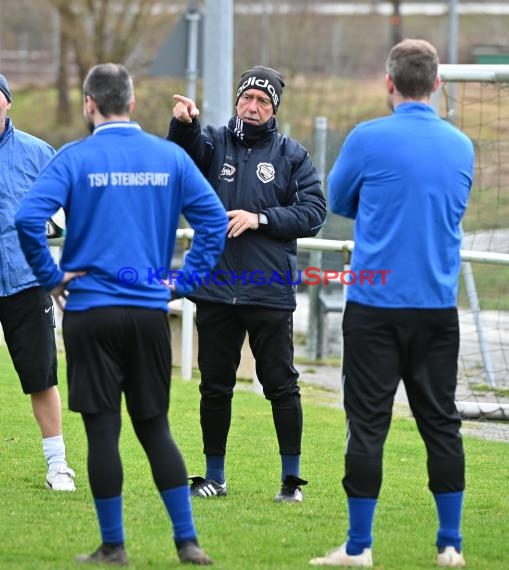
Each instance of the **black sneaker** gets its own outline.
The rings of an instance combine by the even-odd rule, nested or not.
[[[189,540],[190,541],[185,541],[178,545],[177,550],[179,558],[182,563],[188,563],[198,565],[210,565],[214,563],[209,556],[203,551],[195,541]]]
[[[128,565],[129,563],[124,545],[120,545],[112,547],[101,545],[96,551],[89,555],[83,554],[76,556],[75,561],[79,563],[96,563],[118,565]]]
[[[227,490],[226,483],[220,484],[214,480],[205,478],[198,476],[192,476],[187,478],[191,481],[191,496],[204,498],[208,497],[225,496],[227,495]]]
[[[305,485],[309,482],[298,477],[291,475],[287,475],[283,483],[279,492],[275,498],[275,502],[286,502],[290,503],[301,502],[303,501],[303,495],[300,487]]]

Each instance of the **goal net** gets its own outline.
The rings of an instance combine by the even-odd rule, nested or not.
[[[457,406],[465,417],[500,419],[509,419],[509,157],[509,65],[441,65],[440,71],[444,84],[435,101],[441,115],[452,122],[473,140],[476,153],[475,178],[463,224],[464,236],[462,251],[463,255],[462,278],[460,283],[459,306],[461,336]]]

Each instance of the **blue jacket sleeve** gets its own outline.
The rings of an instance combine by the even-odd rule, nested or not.
[[[347,137],[335,162],[328,177],[328,200],[330,209],[333,213],[354,219],[357,214],[359,196],[363,181],[363,176],[364,156],[360,134],[355,128]]]
[[[180,273],[181,277],[175,285],[176,297],[182,297],[190,294],[199,287],[207,275],[215,266],[223,251],[226,235],[228,220],[225,209],[212,187],[197,168],[190,157],[183,154],[184,160],[184,165],[182,181],[183,186],[184,200],[182,213],[194,232],[191,248],[185,257],[183,266]]]
[[[29,192],[24,196],[15,218],[15,223],[19,238],[20,244],[26,259],[38,281],[46,290],[50,291],[63,281],[64,272],[59,269],[51,254],[47,243],[46,232],[46,222],[57,210],[65,204],[68,188],[58,162],[54,158],[42,172]]]

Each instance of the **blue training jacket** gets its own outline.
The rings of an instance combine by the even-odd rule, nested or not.
[[[69,282],[66,310],[74,311],[103,306],[123,305],[167,310],[171,291],[162,281],[168,277],[180,215],[183,214],[195,232],[191,248],[181,270],[185,278],[176,286],[178,297],[186,295],[196,287],[194,276],[202,278],[215,264],[223,249],[228,219],[224,209],[212,188],[185,152],[175,144],[147,133],[136,122],[108,122],[97,127],[91,136],[64,146],[43,171],[30,192],[26,195],[16,216],[16,223],[22,248],[40,283],[49,291],[62,281],[64,271],[86,271],[86,275]],[[45,222],[59,207],[64,207],[67,223],[66,237],[59,269],[54,262],[46,245]]]
[[[458,279],[460,269],[461,225],[473,179],[474,163],[474,149],[469,138],[452,125],[439,118],[431,106],[417,102],[399,104],[392,115],[359,124],[348,136],[328,177],[328,198],[331,210],[337,214],[355,219],[354,247],[349,278],[356,282],[347,286],[347,300],[382,308],[448,308],[456,306]]]
[[[39,173],[55,153],[53,147],[44,141],[22,131],[15,129],[11,119],[7,117],[5,131],[0,137],[0,273],[0,296],[9,296],[38,285],[35,277],[22,252],[14,222],[15,215],[24,196],[28,192]]]

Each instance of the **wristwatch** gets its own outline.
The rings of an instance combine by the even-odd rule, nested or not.
[[[259,213],[258,216],[259,225],[268,225],[268,220],[267,216],[263,213]]]

